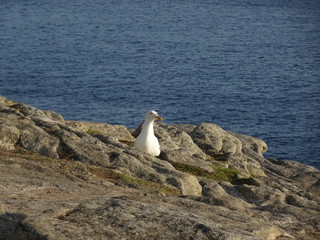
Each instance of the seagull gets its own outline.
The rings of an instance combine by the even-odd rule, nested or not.
[[[140,150],[153,156],[159,156],[160,154],[160,147],[159,142],[157,138],[154,134],[154,129],[153,124],[155,120],[163,120],[161,116],[159,116],[157,112],[153,110],[151,110],[146,113],[144,122],[141,133],[139,135],[136,139],[134,143],[134,147]]]

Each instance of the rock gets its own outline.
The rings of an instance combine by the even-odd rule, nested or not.
[[[311,185],[312,186],[308,188],[308,192],[310,192],[314,194],[315,195],[320,198],[320,178],[319,180],[315,182],[315,183]]]
[[[49,110],[43,110],[43,112],[46,116],[55,121],[62,122],[64,122],[64,120],[63,116],[53,111]]]
[[[269,240],[276,239],[277,239],[277,237],[282,235],[284,237],[288,237],[292,239],[293,237],[287,234],[282,230],[274,226],[262,226],[261,228],[253,231],[253,234],[257,236],[261,239]]]
[[[200,196],[202,191],[202,188],[197,179],[197,178],[191,175],[182,173],[176,171],[172,171],[171,175],[166,179],[166,182],[178,188],[179,189],[181,189],[183,195],[189,195]]]
[[[111,165],[117,167],[123,168],[129,170],[130,176],[143,179],[165,185],[170,185],[179,189],[183,195],[201,195],[201,186],[198,181],[195,177],[181,172],[176,170],[170,163],[162,161],[156,158],[149,156],[137,155],[135,151],[127,150],[127,154],[117,154],[115,151],[110,164]]]
[[[21,126],[19,127],[20,133],[19,144],[24,148],[29,150],[33,152],[36,152],[42,155],[55,158],[58,158],[59,156],[57,152],[60,143],[58,139],[55,137],[50,135],[38,126],[31,126],[27,125],[25,126]]]
[[[18,103],[14,101],[7,98],[3,96],[0,96],[0,105],[2,105],[1,108],[4,108],[4,106],[11,106],[15,104],[16,104]]]
[[[195,156],[199,158],[206,158],[206,156],[201,150],[193,141],[191,137],[185,132],[180,130],[172,125],[168,125],[160,123],[157,123],[155,132],[159,137],[159,139],[162,143],[161,147],[162,151],[163,151],[167,153],[173,152],[177,150],[181,150],[185,151],[184,155],[189,155],[190,157]]]
[[[0,124],[0,148],[7,150],[14,150],[15,148],[15,144],[16,144],[18,140],[20,135],[19,131],[16,127],[4,124]]]
[[[124,168],[126,174],[133,178],[137,178],[158,183],[159,184],[170,185],[180,190],[182,194],[189,194],[200,195],[201,191],[201,187],[196,178],[187,174],[178,171],[172,167],[172,165],[159,159],[144,155],[131,147],[128,143],[133,142],[134,138],[131,134],[124,126],[112,125],[101,123],[95,123],[68,121],[64,121],[60,115],[50,111],[42,111],[33,107],[19,103],[14,103],[9,106],[5,105],[2,109],[6,111],[6,126],[2,128],[4,133],[2,139],[2,146],[13,148],[15,144],[28,150],[52,158],[62,158],[100,166],[117,168],[121,172]],[[186,141],[182,139],[182,142],[192,141],[189,136],[185,134]],[[11,129],[12,135],[8,134]]]
[[[207,161],[208,157],[193,141],[191,137],[185,132],[180,130],[176,127],[172,125],[168,125],[159,123],[155,123],[155,133],[159,140],[161,148],[161,153],[160,158],[173,163],[188,163],[188,164],[200,167],[210,172],[212,172],[211,163]]]
[[[207,123],[202,123],[193,128],[191,128],[189,124],[186,128],[195,143],[207,154],[219,161],[225,162],[229,168],[239,170],[244,177],[247,177],[251,175],[260,176],[266,176],[259,162],[264,160],[262,153],[267,150],[267,145],[261,140],[257,138],[229,132],[225,131],[215,124]],[[261,159],[257,162],[257,158]]]
[[[206,153],[211,156],[231,154],[242,154],[242,142],[235,137],[234,137],[223,130],[218,126],[214,124],[208,123],[202,123],[197,126],[190,134],[194,142]]]
[[[267,149],[267,145],[260,139],[226,131],[212,123],[173,125],[159,123],[155,124],[155,132],[160,142],[162,152],[159,158],[146,154],[132,147],[134,138],[126,127],[101,123],[93,123],[74,121],[65,121],[60,114],[50,111],[44,111],[0,97],[0,183],[0,201],[6,208],[0,212],[0,239],[48,239],[128,239],[174,239],[320,239],[320,198],[319,193],[320,171],[310,166],[294,162],[267,158],[262,155]]]
[[[4,207],[2,203],[0,201],[0,215],[5,213]]]
[[[134,138],[128,130],[128,129],[123,126],[119,125],[112,125],[104,123],[85,122],[75,121],[66,121],[66,125],[75,129],[79,131],[87,133],[91,135],[97,135],[110,136],[115,137],[118,141],[128,143],[132,143],[134,142]]]
[[[222,230],[219,225],[213,221],[194,214],[189,214],[173,209],[126,199],[116,198],[110,198],[105,200],[83,203],[79,205],[64,216],[57,218],[30,218],[23,221],[23,231],[33,231],[41,234],[41,236],[47,236],[47,240],[54,239],[130,239],[157,239],[161,240],[176,239],[235,239],[255,239],[253,235],[247,235],[246,237],[232,233],[232,229],[228,230]]]
[[[199,200],[201,201],[216,205],[223,206],[231,210],[233,210],[243,212],[247,212],[248,210],[249,209],[253,207],[253,205],[247,202],[247,198],[246,200],[242,195],[238,194],[234,196],[226,191],[225,191],[224,187],[229,188],[229,192],[233,185],[229,183],[221,183],[221,185],[218,183],[206,180],[207,181],[201,181],[202,189],[202,195],[203,197]],[[224,185],[228,185],[227,187]]]
[[[267,146],[265,142],[258,138],[253,137],[240,134],[237,133],[227,132],[231,135],[235,137],[241,141],[242,145],[242,153],[243,153],[251,157],[255,158],[257,155],[263,157],[263,153],[267,151]]]
[[[24,116],[33,117],[40,117],[45,118],[47,117],[44,112],[36,108],[29,105],[18,103],[16,104],[10,106],[10,107],[18,111],[24,115]]]
[[[108,165],[110,158],[109,154],[110,150],[107,146],[97,139],[89,135],[78,132],[72,131],[67,131],[64,129],[62,130],[54,131],[55,135],[59,138],[61,146],[60,153],[60,157],[78,161],[101,165]]]

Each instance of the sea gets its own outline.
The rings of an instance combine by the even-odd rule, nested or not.
[[[202,122],[212,122],[226,130],[257,137],[262,139],[269,145],[265,157],[298,161],[320,169],[320,0],[125,0],[0,0],[0,95],[38,108],[56,111],[69,120],[91,121],[125,125],[129,128],[136,128],[143,120],[146,111],[156,109],[167,124],[198,124]]]

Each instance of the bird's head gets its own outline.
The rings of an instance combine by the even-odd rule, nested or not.
[[[148,111],[145,116],[145,120],[150,120],[148,121],[155,120],[163,120],[161,116],[159,116],[157,112],[153,110],[149,111]]]

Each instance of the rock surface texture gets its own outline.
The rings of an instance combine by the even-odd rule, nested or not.
[[[290,161],[264,158],[263,154],[267,149],[267,145],[260,139],[226,131],[211,123],[202,123],[198,125],[169,125],[162,123],[155,124],[155,134],[159,140],[162,152],[158,158],[141,152],[133,147],[134,138],[139,132],[139,127],[134,131],[122,126],[91,122],[67,121],[59,114],[51,111],[44,111],[0,96],[0,240],[11,239],[23,240],[60,239],[197,239],[225,240],[230,239],[259,239],[263,240],[282,239],[320,239],[320,171],[310,166]]]

